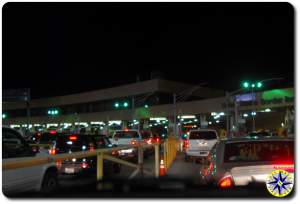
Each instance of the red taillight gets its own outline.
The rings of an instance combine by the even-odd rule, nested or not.
[[[48,133],[52,134],[56,134],[57,132],[54,130],[52,130]]]
[[[154,139],[154,143],[159,143],[160,142],[160,138],[159,137],[155,137]]]
[[[62,162],[60,161],[56,161],[56,163],[55,163],[57,168],[60,169],[62,166]]]
[[[94,145],[92,144],[93,143],[89,144],[89,151],[94,151],[95,149]]]
[[[76,141],[77,140],[77,136],[69,136],[69,140],[74,141]]]
[[[152,144],[152,139],[151,138],[146,140],[147,144]]]
[[[118,155],[118,151],[112,151],[112,155],[115,155],[113,156]]]
[[[285,160],[287,161],[277,161],[273,162],[273,168],[277,170],[277,169],[281,169],[289,172],[294,172],[294,161],[290,160]]]
[[[83,169],[88,168],[88,163],[84,162],[81,164],[81,165]]]
[[[137,144],[137,140],[131,140],[130,144],[132,145],[136,145]]]
[[[234,186],[234,183],[231,176],[226,176],[224,177],[219,181],[218,186],[221,188],[229,188]]]
[[[189,140],[185,139],[187,140],[184,140],[184,147],[187,148],[189,147]]]
[[[56,154],[56,149],[55,148],[51,148],[50,150],[49,148],[49,154],[54,155]]]

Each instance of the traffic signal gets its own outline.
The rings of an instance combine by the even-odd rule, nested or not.
[[[149,107],[146,103],[144,106],[144,108],[148,108]]]
[[[261,88],[262,86],[262,82],[257,82],[257,88]]]
[[[258,82],[254,83],[251,83],[251,88],[261,88],[263,86],[262,82]],[[243,84],[243,88],[249,88],[250,87],[250,83],[246,81],[246,82],[241,83]]]
[[[117,108],[119,108],[119,103],[117,101],[115,104],[114,102],[114,107]]]
[[[2,119],[6,119],[7,118],[7,114],[6,113],[2,113]]]
[[[244,88],[248,88],[249,86],[249,82],[244,82],[243,85]]]
[[[123,107],[127,108],[129,106],[128,102],[124,102],[123,105]]]
[[[59,114],[59,113],[58,109],[50,109],[47,111],[48,115],[54,116]]]
[[[129,103],[126,101],[122,102],[115,102],[114,104],[114,108],[119,108],[123,107],[124,108],[128,108],[129,107]]]

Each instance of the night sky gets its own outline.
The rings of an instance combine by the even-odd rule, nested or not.
[[[138,74],[141,80],[149,80],[151,71],[160,71],[164,78],[194,84],[205,82],[207,87],[231,90],[239,88],[241,81],[247,79],[259,80],[276,77],[285,77],[277,86],[287,87],[293,86],[294,76],[294,11],[292,6],[286,3],[244,3],[240,4],[226,3],[130,3],[91,3],[87,4],[61,3],[7,3],[3,9],[3,89],[12,88],[31,88],[33,98],[67,94],[121,85],[135,82]]]

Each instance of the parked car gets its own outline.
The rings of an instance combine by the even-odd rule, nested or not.
[[[92,151],[98,149],[108,148],[112,148],[113,146],[105,135],[94,135],[72,134],[64,134],[58,136],[54,142],[53,146],[50,148],[49,153],[52,154],[56,154],[69,153],[81,151]],[[94,157],[80,158],[73,158],[68,160],[64,160],[56,163],[60,173],[67,174],[91,173],[96,171],[97,163],[97,159],[95,155]],[[110,161],[104,160],[104,173],[108,174],[112,172],[115,173],[119,173],[121,166],[118,164]],[[118,156],[116,151],[111,153],[115,156]]]
[[[217,185],[222,188],[227,188],[235,186],[245,186],[251,184],[265,183],[267,177],[273,170],[282,169],[294,174],[294,139],[268,138],[251,139],[247,138],[236,138],[234,139],[220,141],[211,152],[210,157],[210,162],[207,166],[203,166],[200,171],[202,177],[205,182]]]
[[[54,162],[50,162],[45,164],[31,166],[4,170],[2,172],[2,187],[4,195],[11,195],[22,192],[27,191],[40,191],[44,193],[50,193],[56,190],[57,186],[58,186],[57,175],[58,170],[57,169]],[[4,165],[11,162],[18,161],[29,161],[35,158],[48,158],[49,155],[37,152],[37,147],[31,147],[19,133],[13,129],[6,127],[2,127],[2,164]]]
[[[216,131],[212,129],[201,129],[197,130],[191,130],[187,138],[184,142],[185,148],[185,161],[189,161],[190,158],[201,159],[206,159],[208,155],[211,150],[216,144],[219,138],[218,135],[217,131]]]

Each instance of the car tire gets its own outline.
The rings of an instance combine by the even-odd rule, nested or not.
[[[58,179],[57,177],[58,175],[57,171],[53,169],[54,170],[50,169],[52,170],[48,170],[45,174],[42,182],[41,191],[43,194],[48,195],[52,193],[56,190],[57,190],[58,186]]]

